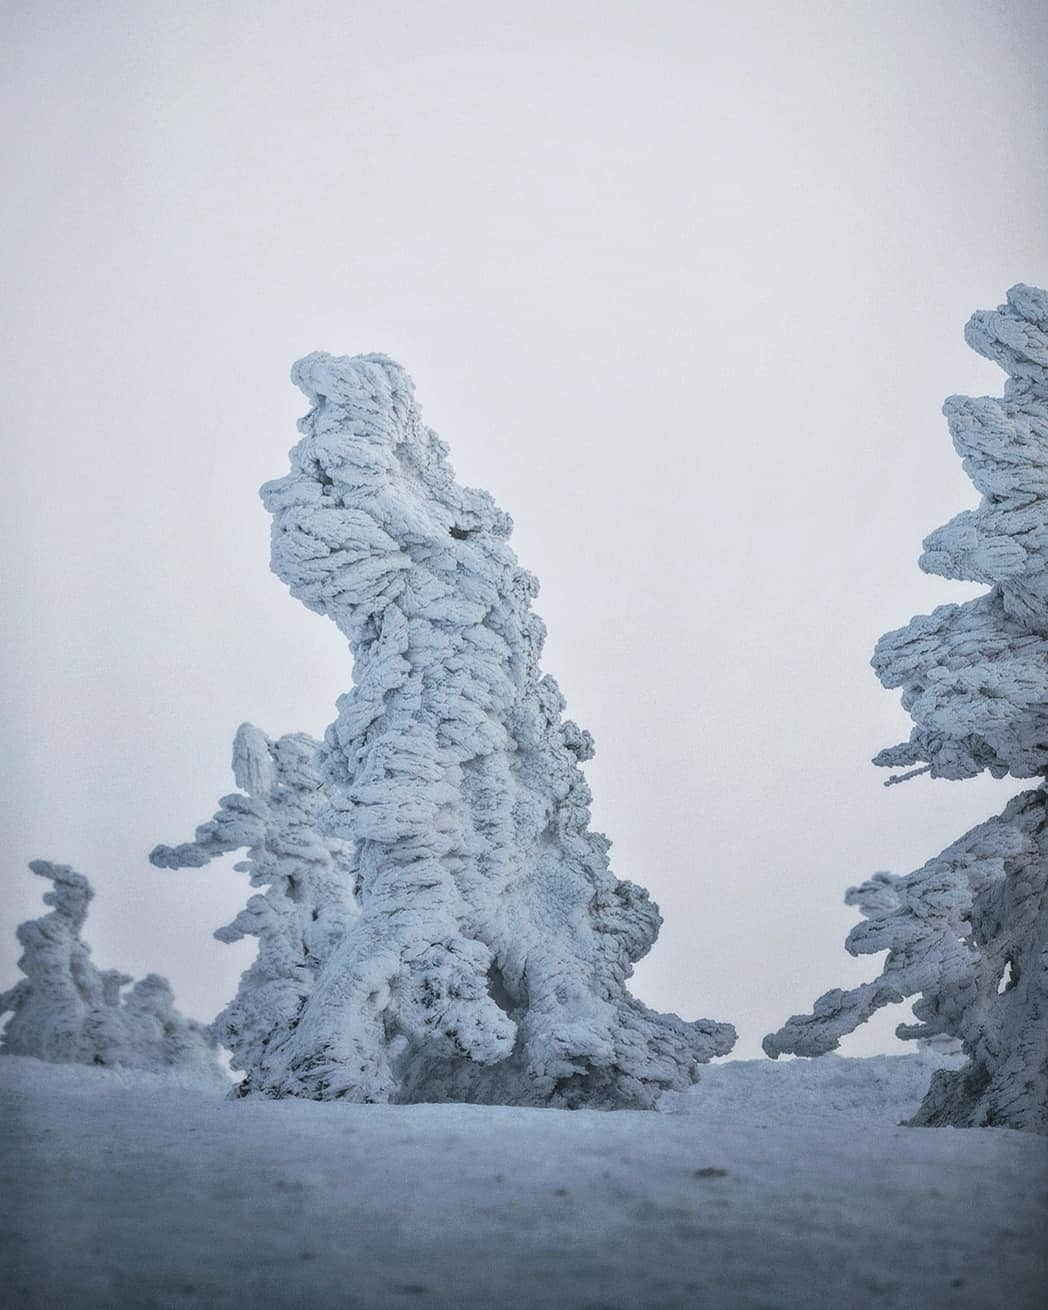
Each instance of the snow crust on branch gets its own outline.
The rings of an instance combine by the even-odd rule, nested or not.
[[[305,734],[289,734],[274,741],[247,722],[238,729],[233,745],[232,768],[240,792],[220,798],[217,814],[198,828],[193,841],[174,847],[159,845],[150,854],[151,863],[161,868],[194,868],[232,851],[247,850],[246,858],[233,867],[249,874],[251,886],[267,888],[263,895],[253,895],[231,923],[214,932],[217,939],[229,943],[251,936],[258,939],[258,956],[243,974],[237,994],[211,1025],[216,1036],[232,1053],[232,1067],[246,1073],[236,1092],[242,1096],[280,1081],[285,1063],[281,1048],[296,1025],[319,970],[356,915],[355,892],[356,872],[351,843],[321,835],[317,819],[325,801],[320,765],[320,743]]]
[[[933,777],[964,779],[987,769],[995,776],[1044,777],[1048,772],[1048,292],[1019,284],[997,311],[976,313],[966,327],[966,339],[977,351],[1001,364],[1009,374],[1002,399],[951,397],[944,407],[955,446],[983,499],[976,510],[964,512],[926,539],[920,567],[943,576],[990,583],[990,592],[964,604],[943,606],[879,640],[872,663],[885,686],[903,688],[903,703],[916,723],[908,742],[880,753],[874,763],[890,766],[924,764]],[[846,947],[854,954],[888,951],[880,977],[851,991],[832,990],[818,999],[811,1015],[797,1016],[763,1042],[767,1054],[823,1055],[880,1007],[915,996],[915,1023],[898,1027],[900,1038],[959,1039],[969,1060],[962,1069],[937,1071],[914,1124],[998,1125],[1048,1133],[1048,793],[1043,785],[1012,800],[1000,816],[980,825],[916,872],[901,878],[881,873],[846,894],[867,919],[850,933]]]
[[[850,932],[845,946],[854,955],[888,952],[880,977],[850,991],[830,990],[816,1001],[811,1014],[793,1016],[783,1028],[763,1040],[766,1053],[817,1056],[836,1049],[840,1040],[882,1007],[916,997],[912,1009],[917,1022],[899,1025],[898,1037],[939,1043],[958,1038],[970,1059],[965,1068],[938,1070],[914,1124],[1001,1125],[1048,1133],[1048,798],[1042,787],[1016,797],[1000,815],[978,826],[916,872],[901,878],[881,873],[846,894],[846,903],[857,905],[866,919]]]
[[[615,879],[608,866],[608,840],[589,829],[590,792],[578,764],[592,755],[591,736],[562,715],[565,703],[556,682],[539,668],[545,628],[530,607],[538,582],[518,564],[508,544],[512,523],[487,492],[457,485],[442,441],[423,424],[408,374],[384,355],[337,357],[318,353],[296,363],[291,376],[312,402],[287,475],[261,490],[273,518],[272,568],[308,608],[333,620],[348,639],[354,659],[354,682],[325,737],[326,832],[355,844],[361,914],[332,950],[285,1046],[286,1066],[258,1088],[272,1094],[374,1101],[464,1100],[569,1106],[652,1106],[662,1090],[691,1084],[700,1063],[730,1050],[735,1035],[731,1025],[653,1013],[629,994],[625,981],[656,938],[661,917],[643,888]]]
[[[123,992],[131,977],[116,970],[99,970],[91,960],[91,950],[80,937],[93,893],[87,878],[67,866],[36,859],[29,866],[33,873],[50,880],[54,886],[42,899],[53,908],[48,914],[20,925],[16,933],[24,951],[18,965],[25,976],[0,996],[0,1014],[11,1013],[0,1044],[2,1053],[30,1056],[54,1062],[130,1067],[156,1072],[176,1072],[202,1081],[227,1082],[217,1062],[216,1044],[207,1027],[177,1012],[168,980],[152,972]]]
[[[933,777],[968,778],[988,769],[994,777],[1028,778],[1048,774],[1048,301],[1043,290],[1021,285],[1010,289],[1005,306],[974,314],[965,330],[966,341],[981,354],[999,363],[1010,374],[1002,398],[952,396],[943,405],[954,445],[982,499],[977,509],[963,512],[925,539],[920,568],[943,577],[991,584],[991,592],[962,604],[945,605],[880,638],[871,663],[887,688],[901,687],[903,704],[916,723],[909,741],[881,752],[874,763],[890,767],[927,763]]]

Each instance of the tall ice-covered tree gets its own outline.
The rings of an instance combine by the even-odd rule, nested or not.
[[[994,777],[1039,778],[1041,782],[920,869],[904,878],[881,874],[847,894],[867,918],[848,937],[852,953],[888,952],[880,978],[851,991],[827,992],[808,1016],[796,1016],[763,1043],[768,1054],[822,1055],[881,1006],[913,997],[917,1024],[900,1026],[900,1037],[958,1037],[969,1060],[961,1069],[937,1071],[915,1124],[1000,1125],[1048,1133],[1048,703],[1048,292],[1018,284],[998,310],[976,313],[966,326],[966,340],[975,350],[1000,364],[1008,375],[1002,398],[950,397],[944,408],[956,449],[982,498],[978,508],[964,512],[926,539],[920,567],[944,577],[986,583],[991,590],[966,603],[943,606],[880,639],[872,663],[885,687],[901,687],[903,703],[916,723],[908,741],[879,753],[874,763],[948,779],[968,779],[987,769]]]
[[[309,609],[331,618],[350,641],[355,679],[326,735],[327,833],[355,844],[361,913],[334,946],[281,1049],[282,1067],[260,1072],[257,1090],[271,1094],[374,1101],[463,1100],[561,1106],[651,1106],[662,1090],[691,1084],[700,1064],[731,1049],[731,1025],[651,1012],[628,992],[625,981],[655,939],[661,918],[645,891],[609,872],[607,839],[589,829],[590,794],[579,766],[593,752],[590,735],[562,716],[565,702],[554,680],[539,669],[545,628],[530,606],[538,584],[518,563],[508,543],[512,522],[487,493],[458,486],[441,440],[423,424],[408,375],[385,356],[334,357],[315,353],[296,364],[292,376],[312,403],[287,475],[262,489],[273,519],[272,568]]]

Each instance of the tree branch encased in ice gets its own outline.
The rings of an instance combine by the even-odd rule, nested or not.
[[[242,724],[234,739],[232,769],[241,792],[222,797],[215,817],[198,828],[193,842],[174,847],[157,846],[149,856],[153,865],[165,868],[201,867],[218,856],[244,849],[248,855],[235,868],[249,873],[251,886],[267,888],[264,895],[253,895],[231,924],[215,931],[219,940],[232,943],[250,935],[258,938],[258,955],[242,976],[236,996],[215,1019],[212,1031],[232,1053],[232,1066],[246,1074],[236,1090],[240,1096],[280,1083],[285,1063],[283,1049],[314,986],[317,972],[356,915],[355,892],[356,873],[351,843],[321,835],[318,824],[325,798],[320,767],[320,743],[305,734],[290,734],[273,741],[251,724]]]

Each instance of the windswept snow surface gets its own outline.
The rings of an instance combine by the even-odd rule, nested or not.
[[[16,1056],[2,1058],[5,1286],[9,1304],[27,1308],[284,1307],[550,1307],[591,1310],[673,1307],[821,1308],[1042,1307],[1048,1272],[1048,1140],[1006,1129],[921,1129],[896,1126],[915,1111],[937,1058],[915,1055],[856,1060],[730,1062],[704,1071],[700,1088],[664,1098],[663,1113],[574,1111],[460,1104],[396,1106],[284,1100],[232,1100],[144,1073],[54,1065]]]

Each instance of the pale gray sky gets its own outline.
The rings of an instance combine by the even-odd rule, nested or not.
[[[43,884],[22,867],[34,855],[75,863],[97,887],[88,934],[100,964],[169,974],[186,1011],[209,1018],[230,995],[252,949],[211,940],[248,895],[230,860],[201,871],[157,872],[145,860],[154,842],[184,840],[233,786],[227,762],[236,724],[320,733],[350,679],[348,654],[334,626],[306,612],[268,572],[268,523],[255,489],[283,471],[305,401],[286,380],[289,364],[307,351],[388,351],[413,373],[427,419],[449,441],[460,480],[489,488],[515,517],[518,556],[542,581],[548,669],[562,682],[571,715],[596,734],[594,823],[613,837],[615,871],[650,887],[667,922],[636,983],[649,1004],[736,1022],[740,1055],[823,990],[872,975],[874,964],[846,957],[844,887],[883,867],[905,873],[1003,805],[1014,784],[917,781],[886,792],[868,757],[907,734],[910,722],[866,665],[878,634],[969,589],[918,572],[920,538],[975,500],[938,411],[949,392],[999,392],[1003,375],[963,345],[963,322],[1017,281],[1048,282],[1048,9],[1038,1],[551,3],[26,3],[8,0],[2,13],[6,400],[4,892],[0,984],[15,979],[14,925],[37,912]],[[892,1048],[894,1014],[850,1039],[853,1054]]]

